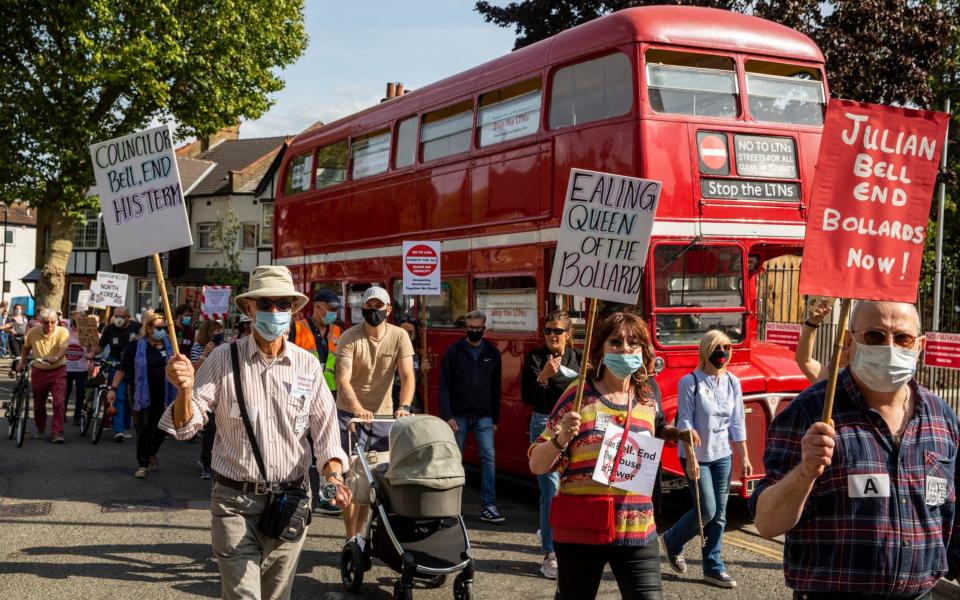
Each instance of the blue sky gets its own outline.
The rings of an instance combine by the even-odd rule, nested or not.
[[[514,41],[514,31],[487,23],[473,8],[474,0],[405,0],[347,1],[307,0],[306,26],[310,39],[305,55],[281,73],[287,87],[275,96],[276,103],[262,118],[241,123],[241,138],[296,134],[318,120],[329,122],[377,103],[384,94],[387,81],[401,81],[407,89],[415,89],[510,52]]]

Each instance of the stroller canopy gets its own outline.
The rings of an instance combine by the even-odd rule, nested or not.
[[[387,480],[393,486],[417,485],[440,490],[450,489],[464,485],[465,479],[461,455],[452,431],[448,424],[439,418],[427,415],[415,415],[402,418],[395,422],[390,432],[390,461],[386,473]]]

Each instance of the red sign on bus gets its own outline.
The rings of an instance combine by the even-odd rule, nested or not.
[[[843,100],[831,100],[828,107],[815,175],[800,278],[800,294],[915,303],[929,211],[948,115],[941,113],[867,104]]]
[[[960,369],[960,334],[953,333],[929,332],[925,334],[926,338],[926,343],[924,353],[924,366],[933,367],[943,367],[947,368]]]

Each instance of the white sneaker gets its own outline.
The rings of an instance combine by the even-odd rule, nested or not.
[[[123,434],[123,438],[126,439],[133,439],[134,437],[133,433],[129,430],[125,430]]]
[[[557,578],[558,571],[558,567],[555,553],[552,552],[545,555],[539,572],[547,579],[554,580]]]

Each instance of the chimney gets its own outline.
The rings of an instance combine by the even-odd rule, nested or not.
[[[405,94],[403,83],[401,82],[397,82],[396,85],[396,97],[399,97]]]
[[[394,82],[388,82],[386,85],[386,92],[385,97],[381,99],[381,103],[390,100],[396,96],[396,90]]]
[[[208,137],[201,138],[201,153],[207,151],[221,142],[228,140],[235,140],[239,139],[239,134],[240,124],[238,123],[234,125],[222,128],[210,136]]]

